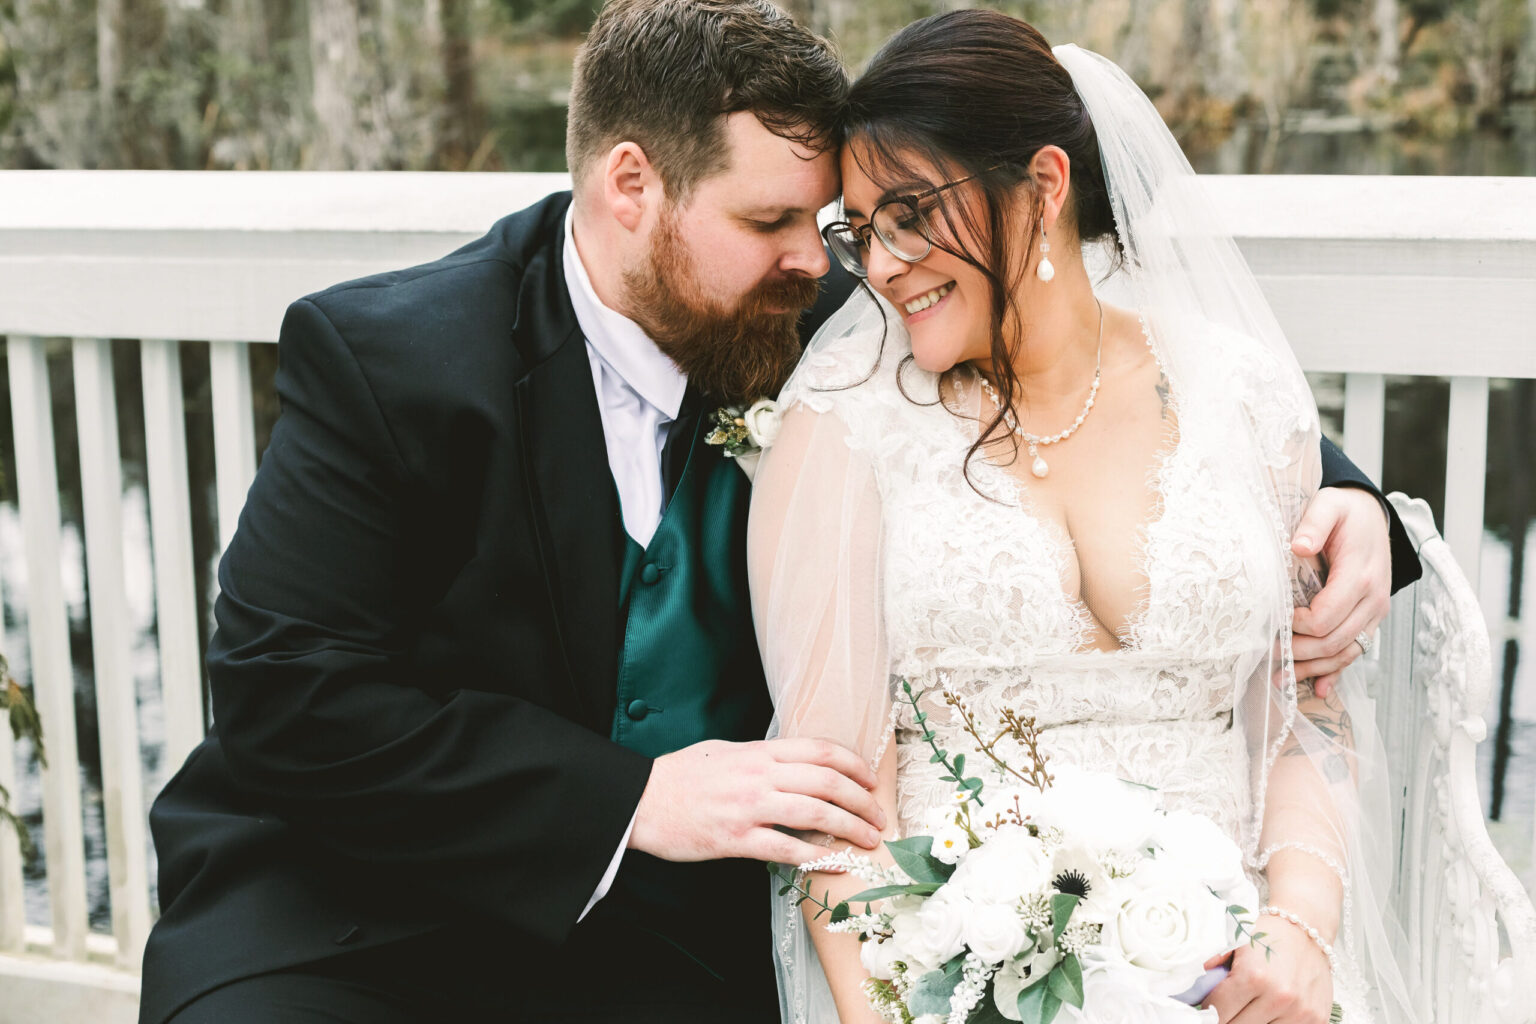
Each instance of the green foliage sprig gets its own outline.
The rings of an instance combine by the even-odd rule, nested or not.
[[[949,773],[941,779],[956,784],[958,790],[969,793],[969,797],[979,806],[986,806],[980,795],[985,785],[980,777],[965,777],[964,772],[966,758],[964,754],[952,755],[936,744],[937,735],[927,723],[928,713],[921,710],[918,703],[926,691],[914,692],[906,679],[901,682],[903,701],[913,709],[914,720],[923,730],[921,737],[924,742],[928,743],[933,752],[929,763],[941,764]],[[946,698],[952,700],[952,696],[946,690]]]
[[[41,721],[29,691],[18,684],[10,674],[6,658],[0,653],[0,711],[6,712],[13,738],[28,739],[32,745],[34,757],[45,767],[47,762]],[[8,823],[16,830],[23,857],[29,861],[36,856],[37,850],[27,827],[11,809],[9,791],[0,784],[0,822]]]

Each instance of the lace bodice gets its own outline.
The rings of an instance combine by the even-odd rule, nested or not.
[[[977,425],[936,402],[940,388],[957,384],[902,364],[901,351],[884,351],[874,374],[852,389],[827,386],[861,378],[877,360],[876,349],[853,340],[813,356],[794,395],[816,410],[835,413],[848,427],[847,443],[869,459],[880,494],[884,624],[892,674],[927,692],[921,702],[940,744],[955,752],[975,748],[940,692],[953,692],[993,732],[1004,708],[1037,718],[1046,750],[1057,762],[1108,771],[1161,789],[1166,805],[1208,813],[1237,837],[1250,810],[1245,743],[1231,732],[1234,679],[1246,676],[1270,649],[1277,551],[1273,529],[1241,474],[1228,464],[1232,418],[1248,414],[1240,399],[1261,387],[1265,364],[1234,342],[1212,362],[1227,371],[1227,406],[1190,402],[1179,408],[1177,440],[1162,453],[1152,480],[1129,484],[1155,488],[1154,515],[1137,538],[1147,582],[1136,612],[1117,634],[1120,650],[1106,651],[1091,646],[1092,615],[1064,586],[1075,558],[1071,540],[1031,510],[1027,488],[1003,468],[977,457],[967,480],[963,464]],[[925,812],[948,801],[952,785],[940,781],[910,707],[895,706],[899,808],[903,831],[915,829]],[[1304,410],[1270,410],[1265,415],[1298,422]]]
[[[1258,886],[1267,850],[1289,846],[1320,854],[1342,878],[1345,870],[1314,843],[1274,830],[1266,782],[1295,712],[1294,686],[1272,687],[1269,673],[1289,651],[1289,607],[1299,575],[1286,549],[1300,505],[1315,486],[1316,412],[1303,383],[1258,342],[1212,328],[1185,339],[1171,390],[1172,427],[1144,477],[1122,485],[1142,489],[1124,509],[1149,508],[1129,546],[1141,583],[1125,619],[1097,619],[1084,595],[1087,563],[1057,515],[1033,505],[1031,484],[980,455],[965,463],[978,428],[976,390],[963,372],[935,377],[905,361],[904,334],[849,333],[809,353],[784,395],[786,455],[771,455],[754,501],[754,603],[780,734],[827,735],[879,759],[893,754],[881,741],[894,735],[898,824],[905,835],[926,830],[930,811],[951,804],[954,789],[922,736],[925,725],[950,753],[967,753],[969,773],[988,764],[945,694],[953,695],[985,737],[999,736],[1004,709],[1034,718],[1050,763],[1101,771],[1158,789],[1164,808],[1206,814],[1240,844]],[[1334,992],[1351,1023],[1371,1021],[1351,951],[1344,949]],[[876,688],[904,681],[922,694],[916,709],[901,700],[882,702]],[[1014,765],[1026,761],[1004,736],[994,749]],[[869,707],[889,708],[889,716],[872,722]]]

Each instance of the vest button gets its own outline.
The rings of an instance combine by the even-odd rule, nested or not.
[[[649,707],[642,699],[636,699],[629,703],[626,709],[626,713],[631,720],[640,721],[646,718],[649,712]]]
[[[660,569],[653,563],[649,563],[644,565],[641,571],[640,576],[642,582],[648,585],[656,583],[660,576]]]

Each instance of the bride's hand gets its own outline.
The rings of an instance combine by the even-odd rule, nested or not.
[[[1259,941],[1271,948],[1268,957],[1263,946],[1240,945],[1232,954],[1231,973],[1212,992],[1203,1005],[1217,1010],[1220,1024],[1328,1024],[1334,999],[1330,964],[1321,949],[1300,928],[1281,918],[1260,917],[1258,931],[1268,933]],[[1226,959],[1224,954],[1205,965],[1210,968]]]

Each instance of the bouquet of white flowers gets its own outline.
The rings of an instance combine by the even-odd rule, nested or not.
[[[785,894],[796,890],[830,916],[829,929],[859,936],[869,1002],[884,1019],[901,1024],[981,1024],[1006,1020],[1048,1024],[1060,1014],[1071,1020],[1143,1022],[1214,1020],[1215,1012],[1193,1009],[1211,985],[1203,964],[1214,955],[1263,936],[1252,929],[1258,894],[1244,872],[1240,848],[1211,820],[1193,813],[1162,810],[1157,791],[1103,774],[1063,768],[1048,773],[1033,721],[1006,712],[1003,728],[1027,749],[1033,765],[1019,772],[995,755],[996,740],[985,742],[962,701],[945,696],[1006,784],[991,788],[966,773],[965,757],[940,749],[909,685],[902,687],[938,763],[957,786],[953,805],[932,814],[926,834],[887,843],[895,868],[845,851],[801,867],[801,871],[838,870],[854,874],[872,887],[835,905],[814,896],[797,875],[786,879]]]

